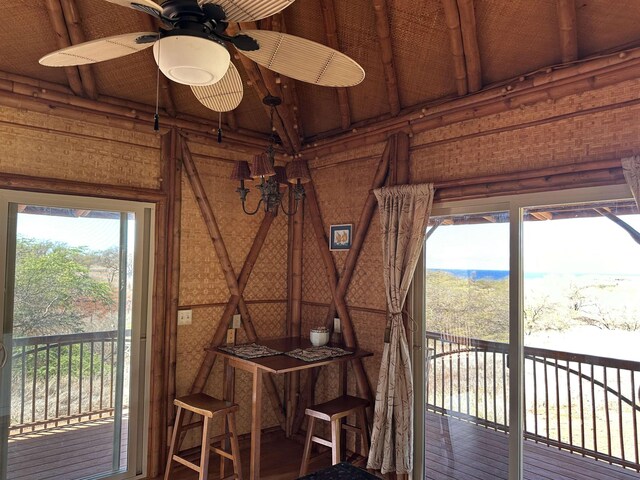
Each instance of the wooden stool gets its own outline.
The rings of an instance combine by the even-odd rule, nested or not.
[[[233,463],[234,474],[221,480],[242,479],[240,455],[235,418],[235,413],[239,408],[237,404],[216,399],[205,394],[200,393],[182,397],[175,399],[174,403],[178,408],[170,446],[167,464],[164,477],[165,480],[170,480],[173,460],[199,473],[198,480],[207,480],[208,474],[209,454],[211,450],[221,456],[221,478],[224,471],[224,459],[230,459]],[[179,456],[179,446],[181,433],[186,430],[200,426],[202,424],[202,438],[200,462],[199,466]],[[210,426],[211,421],[215,416],[224,416],[225,430],[228,425],[228,432],[211,438]],[[191,423],[183,426],[184,415],[186,411],[202,416],[204,420]],[[223,449],[223,443],[229,438],[231,447],[231,454]],[[213,447],[212,443],[221,442],[220,448]]]
[[[340,463],[340,443],[341,427],[362,436],[363,457],[367,457],[369,448],[367,423],[365,410],[369,405],[369,400],[346,395],[324,403],[309,407],[305,412],[309,419],[302,463],[300,471],[300,476],[307,474],[312,441],[332,448],[332,465]],[[331,425],[331,441],[312,435],[316,419],[328,421]],[[353,413],[356,413],[356,426],[342,424],[342,419]]]

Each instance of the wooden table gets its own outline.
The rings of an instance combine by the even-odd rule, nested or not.
[[[312,362],[306,362],[283,354],[252,359],[244,359],[233,355],[218,348],[210,349],[216,354],[226,359],[231,367],[253,373],[252,404],[251,441],[250,480],[258,480],[260,476],[260,457],[261,427],[262,397],[262,377],[264,373],[283,374],[309,369],[332,364],[337,364],[373,355],[373,353],[351,348],[339,347],[354,353]],[[290,337],[259,341],[260,344],[282,352],[292,351],[297,348],[307,348],[311,346],[308,339]],[[287,416],[295,413],[287,411]],[[225,400],[233,400],[233,398],[225,398]]]

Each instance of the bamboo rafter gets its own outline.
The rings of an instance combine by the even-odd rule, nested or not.
[[[321,0],[321,7],[323,15],[324,25],[328,46],[336,50],[340,51],[340,45],[337,32],[337,26],[334,0]],[[336,89],[341,121],[341,129],[348,130],[351,124],[351,116],[348,92],[347,88],[341,87]]]
[[[480,59],[480,54],[478,45],[475,13],[473,0],[457,0],[463,43],[468,85],[468,90],[473,93],[482,89],[482,79]]]
[[[575,0],[557,0],[556,6],[557,6],[558,21],[562,59],[563,63],[571,62],[578,59],[578,48],[577,25]]]
[[[457,90],[459,96],[463,96],[467,94],[468,90],[466,66],[460,21],[460,17],[456,0],[442,0],[446,24],[449,32],[449,37]]]
[[[55,34],[58,49],[66,48],[72,45],[65,21],[61,3],[60,0],[45,0],[45,5],[49,15],[50,22]],[[81,96],[85,95],[81,78],[80,73],[77,67],[63,67],[69,86],[75,95]]]
[[[386,0],[372,0],[375,14],[376,24],[376,31],[380,46],[381,51],[381,55],[384,71],[390,112],[392,116],[397,116],[401,109],[396,72],[393,61],[393,53],[390,29],[389,20],[389,12]]]

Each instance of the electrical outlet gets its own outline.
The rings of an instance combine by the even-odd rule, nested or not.
[[[335,316],[333,324],[334,332],[339,333],[341,333],[341,327],[340,318],[336,317]]]
[[[237,314],[233,315],[232,327],[233,329],[237,329],[241,327],[241,316],[240,314]]]
[[[231,328],[227,330],[227,345],[234,345],[235,343],[235,333],[236,333],[235,329]]]
[[[192,310],[188,309],[190,310],[179,310],[178,313],[178,325],[190,325],[192,322]]]

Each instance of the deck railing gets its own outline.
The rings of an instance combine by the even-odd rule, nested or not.
[[[538,442],[640,471],[639,445],[640,395],[640,362],[630,361],[537,348],[525,347],[524,429],[526,438]],[[507,433],[509,423],[508,344],[431,332],[427,332],[428,360],[427,387],[427,406],[429,410]]]
[[[112,415],[115,407],[115,382],[117,358],[117,331],[97,332],[18,338],[14,338],[11,365],[11,415],[10,434],[29,432]],[[127,333],[125,356],[129,354],[129,337]]]

